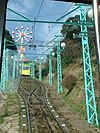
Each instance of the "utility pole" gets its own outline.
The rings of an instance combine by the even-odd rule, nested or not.
[[[61,93],[63,90],[61,85],[62,77],[62,73],[61,62],[60,49],[60,37],[58,36],[56,36],[56,41],[57,45],[56,43],[57,49],[57,72],[58,76],[57,74],[58,78],[58,93]]]
[[[50,51],[49,58],[49,85],[52,86],[52,53]]]
[[[17,59],[16,64],[17,62],[17,69],[16,76],[18,79],[19,73],[19,63]]]
[[[86,99],[87,115],[88,119],[88,123],[93,124],[99,125],[98,124],[98,120],[96,107],[96,103],[94,90],[93,79],[92,74],[92,70],[90,58],[89,47],[88,41],[87,26],[85,25],[86,21],[86,12],[85,7],[86,9],[85,5],[80,5],[80,21],[82,22],[81,29],[82,39],[83,55],[84,70],[85,84]]]
[[[35,61],[32,61],[32,76],[31,74],[32,78],[35,78]]]
[[[13,73],[12,73],[12,79],[15,80],[15,68],[16,68],[16,61],[14,57],[14,60],[13,60]],[[14,56],[15,57],[15,56]]]
[[[6,66],[5,64],[6,72],[5,70],[6,76],[6,81],[8,81],[8,59],[9,53],[8,55],[9,50],[7,48],[6,50],[6,54],[5,52],[6,56]]]
[[[40,56],[39,59],[39,79],[41,82],[42,78],[42,63],[43,57]]]

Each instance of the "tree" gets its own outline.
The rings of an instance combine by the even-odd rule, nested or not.
[[[7,44],[6,48],[13,50],[17,50],[17,46],[16,48],[15,44],[13,44],[7,41],[6,44]],[[10,41],[14,42],[14,40],[13,40],[11,35],[10,34],[8,30],[5,30],[5,38]]]

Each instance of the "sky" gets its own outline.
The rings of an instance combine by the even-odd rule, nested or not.
[[[48,0],[9,0],[8,5],[7,7],[23,15],[29,19],[34,20],[34,18],[37,18],[37,20],[42,20],[55,21],[60,17],[71,10],[75,7],[74,3],[56,2],[58,1]],[[38,45],[43,44],[41,45],[46,45],[46,43],[53,39],[55,35],[59,35],[61,30],[62,25],[57,25],[59,24],[53,25],[55,24],[48,24],[40,23],[42,24],[36,23],[35,24],[35,30],[33,30],[34,38],[35,38],[34,43],[34,44]],[[32,25],[34,24],[30,23],[12,22],[6,22],[6,29],[10,31],[11,36],[12,35],[12,31],[16,31],[15,28],[18,27],[18,28],[21,32],[21,26],[24,26],[24,31],[28,26],[31,32],[32,30]],[[26,53],[33,53],[38,54],[42,53],[45,49],[48,49],[45,47],[41,47],[43,48],[37,47],[34,51],[34,49],[29,50],[26,46]],[[7,19],[22,19],[22,18],[8,10],[7,11]],[[69,18],[67,17],[74,16],[76,14],[78,14],[78,11],[76,11],[60,21],[63,21]],[[32,58],[36,56],[29,55],[28,57]],[[41,9],[41,11],[40,8],[42,1],[43,3]],[[20,39],[19,42],[20,44]],[[38,11],[40,10],[40,12]],[[26,42],[25,43],[26,45]]]

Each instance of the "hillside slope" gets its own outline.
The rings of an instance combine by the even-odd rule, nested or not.
[[[78,27],[63,25],[61,31],[62,35],[66,38],[63,40],[66,44],[65,51],[63,51],[61,52],[62,68],[62,72],[63,78],[61,83],[63,87],[63,92],[62,96],[63,98],[66,102],[72,109],[75,113],[79,114],[83,119],[87,119],[86,108],[86,98],[84,82],[84,75],[83,60],[82,45],[81,38],[73,38],[73,33],[80,33],[80,28]],[[98,115],[99,117],[100,111],[100,104],[99,99],[100,93],[98,85],[98,77],[97,66],[96,57],[95,44],[95,40],[94,35],[91,35],[89,38],[89,43],[91,60],[93,72],[94,87],[95,91],[97,105]],[[56,54],[55,57],[53,60],[53,86],[57,87],[57,66],[56,61],[57,63]],[[70,18],[66,21],[74,20],[77,21],[79,20],[79,16],[74,16],[76,17]],[[46,75],[42,75],[44,76],[44,80],[47,81],[49,76],[47,72]],[[91,34],[94,29],[93,27],[89,27],[88,30]],[[47,61],[45,67],[43,70],[43,71],[48,69],[45,68],[48,68],[48,63]],[[56,49],[53,50],[56,51]]]

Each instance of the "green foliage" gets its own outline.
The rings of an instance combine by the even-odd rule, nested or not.
[[[76,26],[72,26],[64,25],[63,24],[61,32],[64,37],[65,37],[63,41],[66,43],[65,51],[63,51],[61,52],[62,60],[62,65],[63,69],[64,67],[69,65],[71,63],[75,63],[77,58],[82,58],[82,45],[81,38],[73,38],[73,33],[75,33],[75,35],[80,35],[78,34],[82,32],[81,31],[80,27]],[[90,38],[89,39],[90,49],[91,55],[94,55],[95,53],[94,36],[94,28],[92,27],[88,27],[88,34]],[[72,17],[67,20],[68,21],[73,20],[71,21],[78,22],[79,20],[79,16],[77,15],[74,17]]]
[[[3,124],[4,120],[4,119],[1,115],[0,117],[0,124]]]
[[[4,118],[10,116],[11,116],[17,113],[20,113],[20,107],[19,109],[20,103],[18,103],[19,99],[18,94],[16,93],[6,93],[7,98],[5,100],[3,105],[1,109],[0,116],[0,124],[3,124],[5,120]]]
[[[71,92],[76,83],[76,77],[73,75],[69,74],[69,75],[64,77],[61,84],[63,84],[61,85],[69,90],[69,92]]]
[[[64,37],[69,37],[67,38],[73,39],[73,33],[79,34],[80,30],[80,27],[79,26],[75,26],[71,25],[73,26],[67,25],[63,25],[62,28],[61,32]],[[79,20],[79,16],[77,14],[75,17],[71,17],[67,20],[66,21],[66,22],[75,21],[73,22],[78,22]],[[76,39],[75,38],[75,40],[76,40]]]
[[[61,51],[61,62],[62,68],[66,68],[65,67],[70,65],[68,64],[75,63],[76,63],[77,59],[79,59],[83,57],[82,46],[81,38],[73,38],[73,34],[74,32],[77,36],[80,32],[81,34],[81,31],[80,26],[75,26],[63,25],[62,28],[61,32],[64,38],[62,41],[63,42],[67,43],[66,44],[66,46],[64,50],[65,51]],[[93,31],[94,33],[94,27],[88,27],[89,40],[90,54],[92,57],[95,53],[94,36]],[[55,55],[53,59],[53,72],[54,74],[57,70],[57,53],[56,53],[57,51],[56,46],[53,51],[55,52]],[[76,17],[71,17],[67,20],[65,21],[69,22],[71,20],[75,22],[78,22],[80,19],[78,15],[74,16]],[[48,64],[49,66],[48,61],[44,64]]]
[[[70,98],[68,94],[67,96],[63,94],[61,95],[62,97],[65,101],[67,105],[69,105],[70,108],[71,106],[72,111],[77,114],[81,116],[79,117],[85,118],[83,119],[87,119],[86,110],[85,103],[83,102],[79,103],[81,104],[77,103]]]
[[[13,50],[17,50],[17,47],[13,44],[11,44],[11,43],[7,41],[6,44],[7,44],[6,48]],[[14,40],[12,40],[12,37],[8,30],[5,30],[5,38],[10,41],[14,42]],[[10,47],[10,45],[11,45],[11,46]]]
[[[42,75],[43,77],[48,75],[49,69],[50,68],[44,68],[42,71]]]

